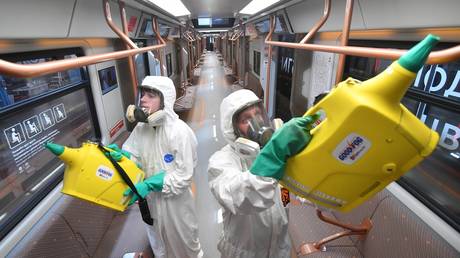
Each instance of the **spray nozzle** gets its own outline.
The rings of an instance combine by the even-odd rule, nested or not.
[[[420,42],[399,58],[398,62],[401,66],[410,71],[415,73],[422,68],[432,48],[439,42],[440,38],[431,34],[429,34]]]

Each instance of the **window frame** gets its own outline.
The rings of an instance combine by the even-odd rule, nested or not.
[[[77,91],[84,89],[91,115],[91,121],[94,127],[94,131],[96,139],[101,139],[101,132],[99,123],[97,118],[96,109],[88,73],[86,67],[82,67],[81,70],[83,81],[76,83],[34,96],[15,105],[8,106],[0,111],[0,120],[6,119],[19,113],[26,109],[38,106],[48,102],[51,100],[71,94]],[[57,174],[36,191],[30,198],[30,199],[14,208],[13,215],[8,217],[0,228],[0,241],[12,230],[63,180],[65,167],[62,166]],[[79,48],[68,48],[64,49],[38,51],[4,54],[0,55],[0,58],[12,62],[47,57],[53,57],[69,55],[83,56],[83,49]]]

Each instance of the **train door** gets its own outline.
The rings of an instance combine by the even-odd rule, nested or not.
[[[148,53],[147,51],[148,61],[148,66],[149,74],[152,75],[157,75],[157,76],[161,75],[161,68],[159,58],[158,51],[154,52],[153,51],[149,51]],[[147,39],[148,45],[152,45],[155,44],[153,39],[149,39],[148,41]]]
[[[146,53],[143,53],[136,55],[134,59],[136,67],[136,74],[139,85],[145,77],[145,76],[150,75],[151,75],[150,72],[148,58],[148,54]],[[134,43],[140,48],[147,46],[146,44],[146,40],[135,40]]]
[[[293,71],[294,61],[294,49],[290,48],[283,48],[279,47],[278,50],[278,56],[277,61],[278,63],[276,81],[275,104],[275,116],[284,120],[282,121],[287,121],[292,118],[292,115],[290,107],[291,93]],[[279,35],[279,41],[290,42],[294,42],[295,38],[295,35]]]

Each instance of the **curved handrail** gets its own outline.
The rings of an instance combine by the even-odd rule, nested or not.
[[[159,49],[164,47],[165,45],[159,44],[161,45],[150,46],[142,48],[128,50],[118,51],[107,53],[88,56],[79,57],[72,59],[59,60],[35,64],[18,64],[5,61],[0,59],[0,74],[22,78],[27,78],[34,77],[80,67],[126,57],[131,56],[148,51]]]
[[[110,4],[109,4],[108,0],[103,0],[103,4],[104,6],[103,11],[104,9],[104,15],[107,23],[112,30],[112,31],[116,33],[123,42],[133,49],[135,49],[139,47],[133,42],[132,42],[130,38],[117,27],[114,23],[112,19],[110,8]],[[125,7],[121,8],[124,9],[124,8]]]
[[[320,19],[309,32],[300,42],[300,44],[303,44],[309,41],[314,35],[324,24],[328,18],[330,13],[331,5],[331,0],[325,0],[324,3],[324,8],[323,15]]]
[[[271,41],[267,41],[264,43],[274,46],[315,51],[326,52],[350,55],[356,56],[367,57],[390,59],[394,60],[397,59],[407,52],[407,50],[391,49],[376,48],[366,47],[344,46],[321,45],[317,44],[304,44],[284,42]],[[445,49],[446,50],[433,51],[429,56],[426,63],[429,64],[435,64],[451,62],[460,58],[460,45]]]
[[[242,31],[239,31],[235,32],[229,40],[231,41],[235,41],[239,39],[244,33],[244,31],[240,30]]]
[[[196,39],[192,36],[190,31],[185,31],[183,35],[185,36],[187,41],[192,42],[196,41]]]
[[[352,17],[353,11],[354,0],[347,0],[345,10],[344,21],[342,30],[341,41],[341,46],[345,46],[348,45],[348,41],[351,24]],[[338,60],[337,64],[336,77],[336,84],[338,84],[342,79],[344,69],[345,65],[345,60],[346,56],[342,54],[340,54]]]
[[[137,67],[135,66],[133,58],[127,58],[128,64],[128,68],[131,81],[131,85],[133,90],[134,96],[137,96],[137,87],[139,84],[137,76]],[[126,18],[126,14],[125,5],[124,1],[120,0],[119,2],[119,6],[120,16],[122,23],[123,35],[129,35],[129,31]],[[109,23],[108,18],[110,14],[110,8],[108,4],[107,0],[103,0],[104,5],[106,10],[105,15],[106,13],[106,19],[107,23]],[[130,49],[130,44],[128,44],[133,42],[131,41],[128,36],[128,41],[125,41],[125,45],[126,49]],[[135,48],[138,48],[137,45],[134,44]]]
[[[266,45],[282,47],[315,51],[326,52],[349,55],[378,58],[390,59],[395,60],[402,56],[407,50],[390,49],[366,47],[344,46],[323,45],[317,44],[294,43],[286,42],[272,41],[271,37],[274,31],[274,26],[271,26],[268,34],[265,40]],[[435,64],[451,62],[460,58],[460,45],[458,45],[444,50],[432,51],[428,57],[426,64]],[[343,34],[347,33],[343,31]]]
[[[71,59],[58,60],[35,64],[17,64],[0,59],[0,74],[22,78],[27,78],[34,77],[80,67],[103,62],[127,57],[136,55],[137,54],[162,48],[166,46],[165,42],[161,37],[159,32],[157,26],[154,26],[155,33],[160,44],[139,48],[136,45],[134,49],[118,51],[88,56],[84,56]],[[120,38],[127,43],[131,40],[112,23],[114,31],[118,31]],[[111,20],[110,16],[107,20]]]

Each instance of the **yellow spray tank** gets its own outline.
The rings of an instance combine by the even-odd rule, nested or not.
[[[319,112],[323,117],[321,122],[311,132],[313,137],[306,149],[288,160],[285,174],[281,183],[291,191],[321,206],[346,212],[361,204],[392,182],[396,180],[430,154],[437,146],[439,135],[424,124],[400,103],[402,98],[416,76],[417,71],[422,68],[433,46],[440,40],[437,36],[430,35],[378,75],[364,82],[349,78],[342,82],[317,104],[307,111],[305,115],[310,115]]]
[[[66,165],[66,169],[64,173],[64,179],[62,193],[86,200],[115,210],[122,211],[126,209],[130,196],[123,196],[123,192],[129,188],[111,162],[102,152],[98,147],[98,143],[86,142],[79,148],[71,148],[52,143],[46,143],[45,147],[61,159]],[[135,184],[143,180],[144,176],[144,172],[137,167],[135,163],[123,155],[118,164],[123,168],[130,179]],[[107,151],[112,151],[110,148],[104,147]]]

